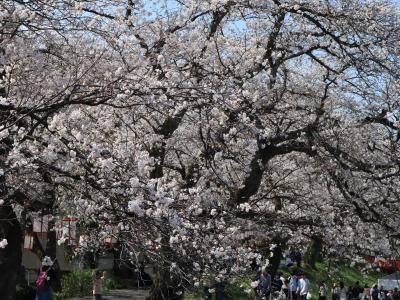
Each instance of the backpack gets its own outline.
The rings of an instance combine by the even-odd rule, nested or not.
[[[43,271],[42,268],[37,278],[36,282],[36,286],[38,291],[42,291],[46,290],[47,284],[47,273],[50,269],[46,270],[48,271]]]

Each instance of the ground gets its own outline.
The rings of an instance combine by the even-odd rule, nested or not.
[[[148,293],[148,290],[113,290],[108,292],[103,296],[103,300],[143,300],[147,297]],[[87,296],[83,298],[70,298],[66,300],[92,300],[94,296]]]

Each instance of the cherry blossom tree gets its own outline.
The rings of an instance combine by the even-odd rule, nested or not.
[[[0,261],[2,271],[0,275],[0,293],[4,299],[14,299],[17,274],[20,266],[23,223],[21,228],[13,207],[18,204],[26,212],[42,210],[51,211],[56,198],[54,182],[46,164],[37,160],[36,153],[31,152],[29,144],[43,143],[34,132],[38,129],[42,132],[48,125],[48,119],[69,105],[97,105],[112,99],[113,90],[119,78],[106,79],[104,75],[109,65],[109,48],[104,45],[100,47],[97,40],[85,26],[86,22],[71,10],[67,9],[70,4],[53,1],[1,1],[0,6],[0,116],[0,180],[1,184],[0,197],[0,234],[1,238]],[[19,151],[22,160],[11,165],[9,160],[13,151]],[[42,165],[34,170],[24,169],[25,164],[34,162]],[[50,232],[51,240],[55,241],[55,232]],[[55,254],[55,244],[50,242],[52,249]]]
[[[144,260],[154,265],[156,276],[150,299],[179,299],[186,288],[196,287],[208,280],[219,282],[233,276],[249,274],[253,264],[276,268],[283,251],[290,245],[304,246],[313,240],[330,255],[362,255],[373,253],[396,255],[398,249],[399,139],[399,6],[388,1],[183,1],[171,1],[158,4],[136,1],[65,1],[62,13],[54,1],[52,17],[45,19],[54,29],[46,47],[41,35],[32,37],[28,46],[24,35],[18,40],[24,47],[12,49],[21,55],[5,53],[21,65],[28,61],[31,68],[5,73],[3,78],[11,78],[5,88],[15,92],[2,98],[7,112],[30,126],[24,126],[8,121],[14,139],[3,160],[4,182],[12,195],[19,191],[28,198],[39,199],[46,189],[51,189],[52,204],[62,214],[79,216],[85,232],[85,243],[77,251],[102,248],[102,240],[111,234],[116,236],[125,258],[137,264]],[[38,88],[45,78],[52,78],[42,89]],[[112,225],[118,225],[118,232],[111,233]],[[29,50],[38,58],[33,63]]]

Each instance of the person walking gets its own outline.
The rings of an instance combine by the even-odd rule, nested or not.
[[[347,300],[347,290],[345,286],[343,281],[340,281],[339,286],[339,299],[342,300]]]
[[[386,293],[382,285],[379,290],[379,300],[386,300]]]
[[[348,287],[347,292],[347,300],[353,300],[353,295],[354,285],[353,287],[352,285]]]
[[[333,284],[332,293],[332,300],[339,300],[339,298],[340,290],[336,283]]]
[[[36,280],[36,289],[37,287],[36,298],[38,300],[51,300],[52,298],[52,291],[51,287],[50,282],[54,277],[54,272],[52,269],[52,267],[54,263],[49,256],[45,256],[43,259],[41,264],[41,268],[39,269],[38,276]]]
[[[277,273],[274,277],[273,281],[272,282],[272,292],[275,293],[280,293],[282,289],[283,283],[284,283],[281,278],[281,273]]]
[[[400,293],[398,289],[399,288],[394,288],[392,295],[392,299],[395,300],[400,300]]]
[[[105,272],[106,271],[102,272],[99,270],[95,270],[93,273],[93,300],[102,300],[102,284],[105,277]]]
[[[259,299],[266,300],[270,300],[271,296],[272,279],[270,274],[268,270],[263,269],[260,276],[259,283]]]
[[[291,259],[290,255],[286,255],[285,258],[285,268],[287,269],[294,265],[292,258]]]
[[[282,277],[281,280],[283,280],[283,283],[282,290],[285,296],[285,299],[288,300],[290,296],[289,295],[289,280],[286,278]]]
[[[327,290],[327,289],[326,285],[324,281],[322,281],[321,283],[320,281],[319,288],[319,300],[326,300]]]
[[[393,290],[389,290],[387,294],[386,293],[386,298],[389,300],[393,300]]]
[[[363,300],[370,300],[370,289],[367,284],[364,285],[363,294]]]
[[[289,299],[292,300],[297,300],[297,296],[298,280],[299,280],[297,276],[293,271],[289,278],[289,282],[288,286],[289,290]]]
[[[377,285],[376,286],[375,284],[371,290],[371,296],[372,300],[379,300],[379,293],[380,293]]]
[[[363,293],[363,289],[361,287],[359,282],[357,281],[353,287],[352,292],[352,299],[354,300],[358,300],[362,297],[359,296]]]
[[[304,273],[302,273],[298,282],[298,288],[297,288],[299,296],[300,296],[300,300],[307,300],[307,295],[309,292],[310,286],[310,282]]]

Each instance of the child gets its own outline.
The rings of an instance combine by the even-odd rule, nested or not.
[[[102,298],[102,283],[105,277],[105,272],[106,271],[102,272],[98,270],[95,270],[93,273],[93,299],[96,300],[101,300]]]

